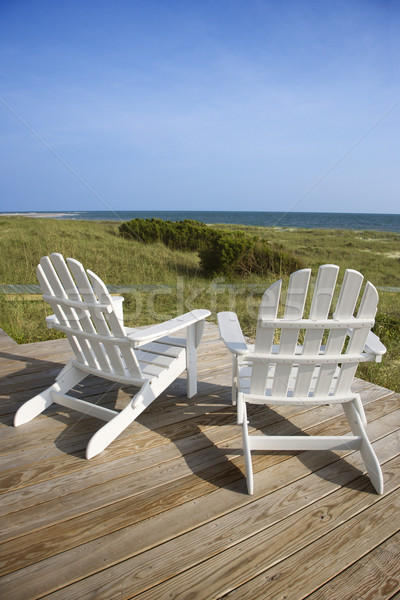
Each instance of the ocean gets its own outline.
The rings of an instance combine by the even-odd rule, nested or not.
[[[135,218],[157,218],[165,220],[176,221],[186,219],[191,219],[214,224],[222,223],[291,228],[370,230],[379,231],[400,232],[400,214],[371,214],[349,213],[286,212],[226,211],[65,211],[61,212],[44,212],[18,213],[36,217],[48,217],[64,219],[89,220],[100,220],[125,221]]]

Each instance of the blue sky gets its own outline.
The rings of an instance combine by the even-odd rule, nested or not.
[[[296,1],[238,0],[46,1],[0,0],[0,211],[101,210],[275,210],[400,213],[400,3],[395,0]]]

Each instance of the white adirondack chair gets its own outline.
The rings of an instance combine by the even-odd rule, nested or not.
[[[253,494],[254,487],[251,454],[252,450],[326,450],[359,449],[372,483],[378,493],[383,493],[383,480],[380,465],[365,431],[366,419],[359,395],[350,390],[358,364],[363,361],[380,361],[386,349],[370,330],[374,323],[378,299],[377,290],[367,281],[357,312],[356,307],[364,276],[353,270],[346,271],[333,315],[329,317],[339,269],[336,265],[323,265],[319,270],[308,317],[303,316],[310,278],[311,269],[301,270],[291,274],[283,317],[278,317],[282,280],[271,285],[263,296],[259,312],[255,345],[248,345],[242,333],[236,314],[231,312],[218,313],[218,321],[221,337],[233,356],[232,401],[238,403],[238,422],[242,427],[248,493]],[[335,436],[273,436],[249,434],[246,403],[272,405],[321,405],[341,403],[353,435]],[[298,338],[301,331],[303,336],[302,341]]]
[[[198,309],[163,323],[140,329],[124,327],[122,312],[122,298],[111,297],[104,283],[92,272],[84,269],[79,261],[69,258],[65,261],[62,255],[55,253],[41,259],[37,272],[44,298],[51,306],[55,313],[46,319],[48,326],[66,334],[75,357],[68,362],[56,379],[54,384],[22,405],[15,415],[14,425],[18,426],[31,420],[53,403],[59,404],[107,421],[91,438],[85,451],[88,460],[102,451],[135,419],[187,368],[187,394],[189,398],[197,393],[196,349],[201,339],[205,320],[210,314],[209,310]],[[126,407],[119,412],[67,395],[72,388],[90,374],[116,382],[136,386],[140,389]],[[182,330],[187,333],[185,338],[173,337],[175,333]]]

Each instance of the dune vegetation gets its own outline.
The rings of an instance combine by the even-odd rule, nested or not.
[[[217,311],[232,310],[237,312],[246,335],[253,336],[260,298],[266,287],[281,276],[287,281],[286,271],[260,274],[253,270],[205,275],[197,250],[174,249],[161,242],[144,242],[137,237],[129,238],[121,236],[118,222],[99,222],[11,217],[0,217],[0,285],[37,284],[35,269],[41,256],[54,252],[73,257],[95,272],[110,286],[132,286],[129,290],[123,292],[125,319],[128,325],[144,325],[167,319],[194,308],[206,307],[212,311],[211,319],[215,320]],[[311,267],[315,278],[319,264],[334,263],[344,268],[357,269],[379,289],[380,301],[374,329],[388,349],[381,365],[367,363],[359,367],[358,376],[395,391],[400,391],[400,233],[338,230],[249,227],[219,225],[214,228],[229,233],[241,231],[262,241],[263,249],[267,243],[276,252],[292,256],[298,264]],[[46,329],[44,318],[51,308],[41,300],[40,295],[0,293],[0,327],[20,344],[49,339],[58,334]]]

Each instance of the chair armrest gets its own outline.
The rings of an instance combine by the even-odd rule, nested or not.
[[[155,340],[172,334],[206,319],[211,313],[209,310],[203,309],[195,309],[195,310],[162,323],[151,326],[143,329],[139,329],[127,334],[127,337],[132,341],[134,346],[137,347]]]
[[[371,355],[371,360],[374,360],[376,362],[381,362],[383,356],[386,352],[386,348],[381,342],[378,336],[371,331],[370,331],[367,338],[364,348],[364,352],[369,355]]]
[[[242,332],[236,313],[232,312],[221,312],[217,314],[217,319],[221,338],[224,342],[231,353],[237,355],[244,355],[248,353],[249,349]]]
[[[50,329],[54,327],[58,322],[57,318],[55,314],[54,314],[47,316],[45,320],[46,322],[47,328]]]
[[[123,307],[124,297],[122,296],[111,296],[112,302],[114,309],[116,315],[121,324],[123,324],[124,317],[123,316]]]

